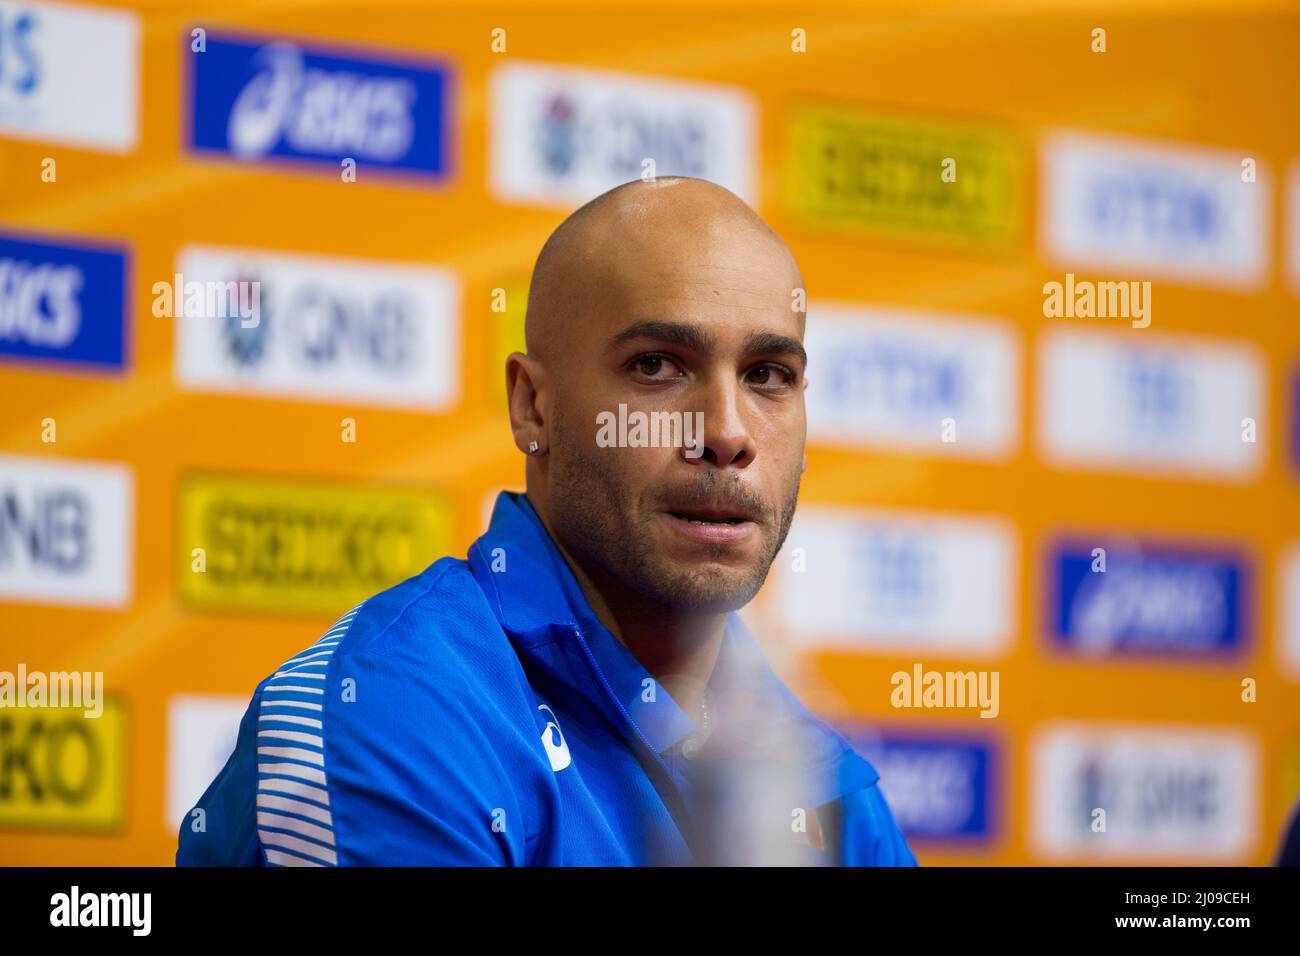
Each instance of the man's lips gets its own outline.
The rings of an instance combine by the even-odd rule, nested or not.
[[[668,508],[665,513],[673,530],[695,540],[710,543],[733,543],[743,540],[752,534],[758,523],[749,514],[741,509],[701,507]]]
[[[737,523],[743,521],[754,521],[753,516],[746,510],[735,508],[696,507],[671,507],[666,510],[670,515],[687,520],[693,520],[717,523]]]

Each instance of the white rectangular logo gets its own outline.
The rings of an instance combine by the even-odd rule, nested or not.
[[[1054,464],[1144,473],[1247,480],[1262,466],[1265,435],[1266,366],[1256,349],[1247,342],[1148,332],[1102,332],[1057,328],[1044,333],[1039,342],[1038,379],[1038,438],[1046,457]]]
[[[59,3],[31,3],[0,0],[0,134],[24,140],[46,141],[117,153],[131,152],[137,145],[140,29],[139,17],[133,12]]]
[[[810,308],[805,343],[809,358],[810,384],[806,394],[810,442],[841,447],[891,447],[971,458],[1002,458],[1013,452],[1019,440],[1020,348],[1010,329],[996,322],[889,310],[817,305]]]
[[[175,832],[225,765],[236,746],[240,722],[251,702],[248,698],[235,695],[183,694],[169,698],[167,713],[167,770],[166,823],[170,831]]]
[[[179,252],[176,276],[167,277],[177,318],[176,375],[183,387],[198,390],[263,394],[317,401],[349,400],[371,405],[442,411],[458,402],[460,391],[459,311],[460,289],[453,272],[440,268],[344,258],[310,256],[192,245]],[[221,299],[203,297],[208,288],[233,283],[256,283],[260,307],[252,320],[230,308],[215,314],[199,303]]]
[[[1285,548],[1280,556],[1277,572],[1277,615],[1279,639],[1280,669],[1293,680],[1300,681],[1300,540]]]
[[[1287,214],[1286,239],[1284,253],[1287,274],[1292,292],[1300,296],[1300,161],[1292,163],[1286,185],[1286,200]]]
[[[129,604],[133,590],[133,478],[125,465],[2,455],[0,459],[0,598],[39,603],[122,608]]]
[[[496,68],[490,75],[490,186],[503,202],[571,208],[627,181],[646,177],[681,175],[710,180],[754,203],[753,164],[758,113],[751,97],[738,88],[541,64],[515,64]]]
[[[1041,729],[1032,747],[1030,780],[1034,789],[1032,836],[1038,853],[1048,859],[1169,860],[1243,864],[1256,843],[1259,756],[1255,739],[1246,730],[1064,723]]]
[[[794,639],[807,644],[837,644],[911,654],[938,651],[990,656],[1006,649],[1012,636],[1018,543],[1012,526],[1002,519],[913,512],[883,512],[817,507],[800,509],[782,551],[774,563],[768,591],[777,624]]]
[[[1270,183],[1266,168],[1255,166],[1254,181],[1243,181],[1242,155],[1221,149],[1181,146],[1129,139],[1061,132],[1047,136],[1041,151],[1041,230],[1048,257],[1063,267],[1113,270],[1106,278],[1138,280],[1164,277],[1189,283],[1256,288],[1267,280],[1270,256]]]

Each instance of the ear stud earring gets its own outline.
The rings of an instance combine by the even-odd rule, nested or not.
[[[536,454],[540,448],[538,441],[532,439],[528,446],[528,454]]]

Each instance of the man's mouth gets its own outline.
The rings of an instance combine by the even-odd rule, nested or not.
[[[753,520],[748,514],[737,510],[708,508],[686,508],[682,509],[671,509],[667,513],[676,518],[695,524],[737,524]]]
[[[704,525],[705,524],[726,524],[731,525],[740,523],[748,519],[734,516],[726,517],[698,516],[674,511],[670,511],[669,514],[674,517],[692,524]]]
[[[736,544],[746,539],[756,530],[757,524],[754,518],[741,510],[691,507],[687,508],[672,508],[665,511],[672,527],[689,539],[710,544]]]

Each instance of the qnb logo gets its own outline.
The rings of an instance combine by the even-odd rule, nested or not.
[[[65,489],[34,493],[24,498],[17,489],[0,490],[0,571],[23,565],[61,575],[74,575],[86,569],[90,558],[90,510],[88,501],[75,490]]]
[[[554,713],[548,705],[539,704],[537,709],[546,712],[550,717],[542,734],[541,739],[547,754],[552,770],[557,773],[569,766],[572,761],[569,749]]]
[[[543,110],[536,139],[545,169],[558,176],[566,175],[573,167],[578,150],[574,128],[576,109],[569,96],[557,95],[550,99]]]
[[[73,885],[68,893],[56,893],[51,898],[50,925],[56,927],[129,927],[135,936],[148,936],[151,931],[151,893],[81,893],[78,885]]]
[[[396,162],[410,151],[414,138],[413,105],[418,94],[414,85],[406,79],[363,75],[355,72],[305,67],[301,51],[292,44],[274,43],[259,50],[252,61],[259,70],[237,95],[229,117],[227,133],[231,150],[240,157],[256,158],[270,153],[283,141],[296,152],[328,156],[347,154],[378,162]]]
[[[620,181],[641,176],[646,157],[654,157],[659,169],[671,169],[678,175],[705,176],[710,169],[709,132],[700,117],[685,113],[674,116],[640,110],[632,101],[613,101],[585,111],[570,97],[562,93],[550,98],[542,111],[536,140],[546,170],[559,178],[572,172],[579,156],[585,156],[600,174]]]
[[[253,329],[242,327],[240,323],[227,321],[221,331],[227,354],[238,366],[252,367],[262,363],[269,349],[280,350],[295,366],[314,371],[346,369],[397,374],[409,372],[416,346],[415,304],[398,290],[387,290],[374,294],[355,294],[344,288],[311,283],[285,289],[283,306],[271,296],[271,290],[263,283],[260,327]]]
[[[79,296],[85,281],[82,271],[75,266],[0,257],[0,340],[24,343],[29,346],[54,349],[66,347],[76,339],[81,328],[81,310]]]
[[[700,176],[707,174],[710,163],[708,152],[710,138],[700,116],[688,114],[647,113],[630,102],[614,102],[594,111],[580,130],[581,146],[608,175],[620,178],[640,176],[645,157],[655,157],[658,167],[675,170],[679,175]]]
[[[1220,774],[1211,768],[1155,758],[1140,766],[1132,763],[1121,765],[1110,762],[1104,756],[1094,755],[1084,761],[1079,771],[1078,784],[1079,804],[1074,818],[1076,827],[1091,829],[1093,808],[1106,808],[1110,819],[1119,818],[1126,827],[1149,832],[1170,829],[1192,834],[1213,825],[1220,819],[1227,803],[1220,789]]]
[[[305,285],[291,291],[284,313],[283,323],[291,355],[298,364],[315,367],[355,366],[390,372],[405,372],[415,347],[415,332],[412,303],[398,291],[390,290],[371,295],[352,295],[345,289],[314,285]]]
[[[1214,242],[1224,230],[1224,216],[1213,193],[1189,181],[1168,175],[1168,170],[1159,176],[1145,171],[1135,171],[1130,174],[1099,177],[1093,184],[1089,205],[1093,227],[1099,234],[1120,237],[1139,237],[1166,250],[1177,250]]]
[[[31,10],[23,9],[13,12],[0,9],[0,94],[11,92],[23,97],[31,96],[40,83],[42,73],[41,64],[33,44],[33,35],[38,32],[39,21]]]

